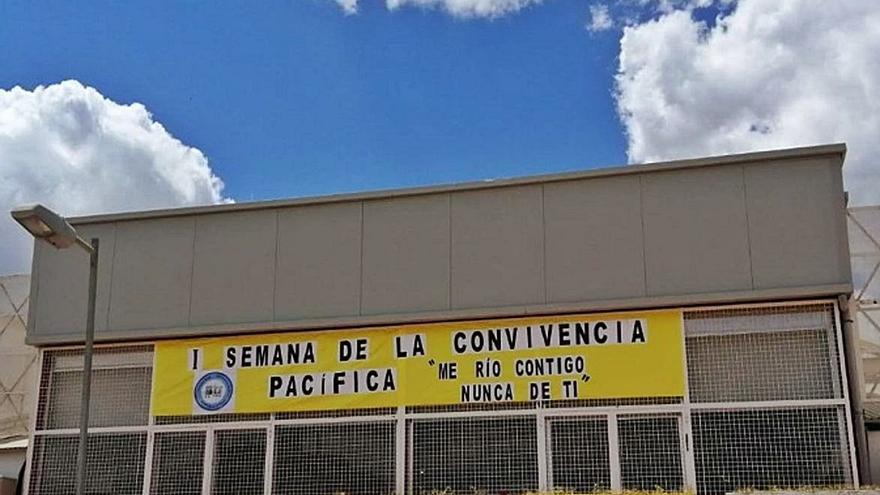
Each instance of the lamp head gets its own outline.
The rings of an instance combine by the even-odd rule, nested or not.
[[[45,241],[59,249],[67,248],[77,242],[77,234],[74,228],[61,216],[41,205],[35,204],[16,208],[11,211],[11,216],[34,237]]]

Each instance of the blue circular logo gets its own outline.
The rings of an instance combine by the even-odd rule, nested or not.
[[[225,374],[221,372],[209,372],[201,377],[197,382],[194,388],[194,398],[199,407],[207,411],[218,411],[227,405],[231,400],[233,393],[233,384],[230,378]]]

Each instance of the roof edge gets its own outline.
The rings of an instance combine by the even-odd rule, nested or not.
[[[734,164],[751,161],[792,159],[808,156],[841,155],[842,160],[847,150],[845,142],[821,145],[733,154],[630,165],[622,165],[570,172],[444,184],[394,189],[389,189],[305,197],[248,202],[171,208],[80,216],[68,218],[71,224],[88,224],[182,216],[256,210],[355,201],[371,200],[516,186],[573,180],[605,177]]]

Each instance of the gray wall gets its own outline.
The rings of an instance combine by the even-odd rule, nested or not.
[[[295,202],[193,210],[169,214],[113,216],[82,220],[76,226],[85,235],[101,238],[97,316],[98,338],[114,339],[384,323],[501,315],[631,308],[823,295],[847,291],[850,281],[841,174],[842,146],[823,147],[607,170],[523,180]],[[35,248],[30,343],[73,342],[82,331],[86,304],[87,258],[76,250],[59,251],[38,243]]]
[[[0,478],[5,478],[17,480],[19,475],[19,472],[26,456],[26,448],[18,448],[16,449],[0,449]]]

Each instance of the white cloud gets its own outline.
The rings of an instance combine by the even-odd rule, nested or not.
[[[709,27],[693,19],[689,10],[672,10],[656,19],[623,29],[616,94],[618,110],[628,134],[628,155],[631,162],[638,162],[843,141],[849,145],[844,173],[852,204],[880,203],[880,102],[880,3],[873,0],[839,0],[832,8],[823,0],[740,0],[733,11]]]
[[[441,8],[446,12],[454,17],[461,18],[496,18],[517,12],[531,5],[541,3],[542,0],[386,0],[386,5],[389,10],[394,10],[409,5],[424,8]]]
[[[335,0],[336,2],[346,15],[352,15],[358,13],[358,0]]]
[[[222,181],[210,170],[207,159],[200,150],[183,144],[166,131],[141,104],[120,105],[102,96],[99,92],[76,81],[66,81],[30,91],[17,87],[7,90],[0,89],[0,273],[25,272],[30,269],[31,242],[26,233],[11,220],[7,211],[18,205],[39,201],[64,215],[73,215],[224,202]]]
[[[496,18],[517,12],[533,4],[539,4],[543,0],[386,0],[386,8],[392,11],[404,7],[410,6],[429,9],[441,9],[451,16],[464,19],[479,18]],[[358,0],[335,0],[346,14],[355,14],[358,10]]]
[[[599,32],[608,30],[612,28],[614,24],[608,7],[607,5],[599,3],[600,4],[594,4],[589,7],[589,20],[586,27],[591,32]]]

